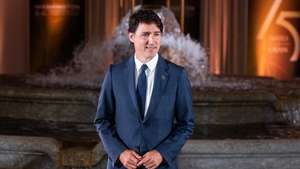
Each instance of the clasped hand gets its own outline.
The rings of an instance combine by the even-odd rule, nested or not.
[[[161,155],[157,150],[153,150],[148,152],[142,156],[141,156],[134,151],[133,150],[129,150],[127,149],[121,153],[119,159],[124,166],[129,169],[135,169],[140,166],[142,166],[142,165],[148,169],[154,169],[158,167],[162,161],[163,159]]]

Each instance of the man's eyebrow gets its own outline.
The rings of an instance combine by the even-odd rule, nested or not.
[[[150,31],[146,31],[141,33],[162,33],[159,31],[154,31],[152,32]]]

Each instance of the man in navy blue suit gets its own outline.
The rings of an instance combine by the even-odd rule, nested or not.
[[[163,25],[158,15],[154,12],[150,10],[139,10],[131,15],[129,22],[128,36],[135,49],[135,54],[127,60],[120,63],[111,65],[106,74],[101,89],[95,120],[95,125],[108,156],[107,168],[112,169],[127,168],[131,169],[140,168],[145,168],[149,169],[162,168],[177,169],[177,156],[188,138],[192,133],[194,125],[194,115],[192,109],[192,96],[190,83],[184,69],[162,58],[158,53],[160,46],[160,42],[163,31]]]

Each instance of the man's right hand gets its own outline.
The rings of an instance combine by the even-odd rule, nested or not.
[[[128,149],[124,151],[120,154],[119,159],[123,165],[125,167],[129,169],[136,169],[137,167],[138,162],[143,158],[134,151]]]

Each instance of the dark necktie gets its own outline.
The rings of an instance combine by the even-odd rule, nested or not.
[[[146,64],[143,64],[141,68],[140,74],[138,78],[137,89],[137,100],[138,104],[142,119],[144,118],[145,106],[146,99],[147,83],[147,78],[145,72],[147,69],[148,68]]]

